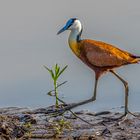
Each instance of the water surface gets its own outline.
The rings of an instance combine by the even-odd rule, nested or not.
[[[98,0],[90,1],[92,0],[82,1],[78,0],[64,1],[66,0],[57,1],[53,0],[49,1],[42,0],[42,1],[33,0],[27,1],[18,1],[18,0],[6,2],[6,1],[1,2],[0,7],[0,66],[0,107],[11,106],[18,106],[25,107],[23,106],[36,107],[44,107],[54,103],[54,99],[46,95],[46,92],[53,88],[51,79],[48,73],[43,67],[43,65],[51,66],[57,63],[63,66],[68,65],[69,67],[60,80],[60,82],[67,80],[67,84],[60,88],[60,97],[64,97],[67,102],[75,102],[89,98],[93,95],[94,73],[74,56],[68,46],[67,40],[68,36],[68,31],[58,36],[56,35],[57,31],[61,28],[68,19],[72,17],[78,17],[81,21],[83,25],[83,38],[88,38],[105,41],[106,42],[111,43],[119,47],[137,55],[140,55],[140,42],[139,38],[140,24],[140,7],[139,9],[140,2],[137,0],[119,0],[115,1],[109,0],[104,1]],[[107,73],[99,82],[97,98],[96,102],[81,107],[82,109],[101,110],[107,110],[116,107],[122,106],[124,103],[124,89],[122,83],[116,79],[113,75]],[[140,111],[140,85],[139,87],[140,80],[139,75],[140,69],[140,65],[131,65],[117,70],[118,73],[128,81],[130,89],[129,104],[132,111]]]

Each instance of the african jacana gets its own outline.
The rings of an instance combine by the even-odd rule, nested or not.
[[[66,24],[57,34],[59,34],[66,30],[70,30],[70,33],[68,41],[70,47],[74,54],[80,59],[87,65],[95,72],[95,80],[94,93],[92,97],[92,98],[74,104],[71,108],[97,100],[96,99],[96,93],[98,80],[100,76],[106,72],[110,72],[116,76],[124,85],[125,89],[125,111],[123,116],[124,116],[128,113],[132,113],[128,110],[128,83],[117,74],[114,70],[114,69],[125,65],[138,63],[140,56],[137,56],[125,51],[118,48],[112,45],[99,41],[92,40],[86,39],[81,39],[82,30],[82,26],[80,21],[76,18],[72,18],[68,20]]]

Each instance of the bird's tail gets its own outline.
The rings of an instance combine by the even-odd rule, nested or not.
[[[135,63],[139,63],[140,61],[140,56],[132,55],[131,57],[133,58],[132,62]]]
[[[140,56],[135,55],[131,56],[133,57],[135,62],[138,63],[140,63]]]
[[[140,58],[140,56],[132,55],[133,58]]]

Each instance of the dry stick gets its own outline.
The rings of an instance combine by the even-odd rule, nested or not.
[[[64,110],[62,114],[66,112],[66,111],[70,111],[76,118],[78,118],[84,122],[90,125],[94,126],[94,124],[92,124],[80,117],[74,113],[71,109],[66,109],[68,110]],[[58,100],[65,105],[67,105],[65,102],[57,97]]]
[[[65,81],[61,83],[56,86],[57,89],[59,87],[66,83],[67,81]],[[51,93],[55,91],[54,89],[49,91],[47,94],[49,94],[50,95],[49,93]],[[51,96],[53,96],[51,95]],[[55,95],[54,96],[55,96]]]
[[[94,124],[90,123],[77,115],[73,112],[74,111],[68,110],[77,118],[78,118],[84,122],[90,125],[94,126]]]

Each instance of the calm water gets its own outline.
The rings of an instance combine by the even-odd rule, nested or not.
[[[68,1],[62,0],[61,2],[53,0],[49,1],[39,1],[35,0],[25,1],[18,1],[16,0],[7,2],[5,1],[1,2],[0,7],[0,66],[1,64],[0,73],[0,107],[10,106],[33,107],[42,107],[50,105],[54,103],[54,99],[46,95],[46,92],[53,88],[52,82],[48,73],[43,67],[43,65],[51,66],[55,64],[56,62],[62,66],[69,65],[67,70],[59,80],[61,82],[67,80],[67,84],[60,88],[60,97],[61,97],[68,102],[76,102],[91,97],[93,93],[94,77],[94,73],[73,55],[67,44],[68,32],[64,33],[57,37],[56,32],[63,26],[67,19],[74,17],[78,17],[83,24],[84,29],[83,32],[83,38],[90,38],[111,43],[135,54],[140,55],[140,41],[139,37],[140,27],[140,1],[136,0],[116,0],[118,1],[107,0],[104,2],[100,0],[95,0],[93,1],[89,0],[85,1],[75,0]],[[122,84],[111,74],[107,74],[101,78],[98,88],[97,102],[80,107],[81,108],[95,110],[108,110],[112,108],[120,107],[124,102],[124,89]],[[129,82],[130,89],[129,104],[132,111],[140,111],[140,85],[139,87],[140,80],[139,75],[140,69],[140,65],[131,65],[117,70],[117,72]]]

